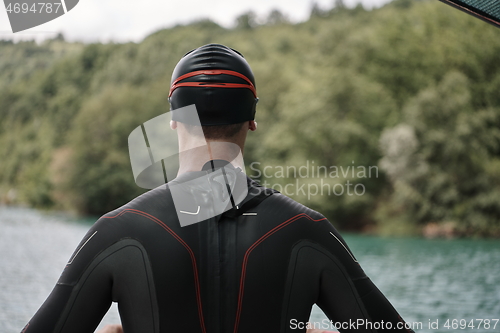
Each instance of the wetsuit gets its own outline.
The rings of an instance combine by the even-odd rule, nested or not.
[[[248,194],[238,206],[208,220],[183,227],[179,223],[168,184],[161,186],[137,198],[120,208],[101,217],[91,228],[73,254],[51,294],[23,331],[27,333],[40,332],[93,332],[109,308],[112,301],[117,302],[125,333],[165,332],[215,333],[306,332],[297,328],[308,321],[312,306],[315,302],[332,321],[343,323],[369,320],[373,323],[390,323],[392,327],[389,331],[412,332],[406,329],[397,329],[403,322],[394,308],[365,274],[342,238],[329,221],[320,214],[273,190],[264,188],[248,178]],[[338,329],[342,332],[378,332],[366,325],[355,327],[351,325]],[[210,201],[201,187],[195,190],[204,201],[196,203],[203,209],[209,209]],[[185,173],[172,182],[194,179],[206,171]]]

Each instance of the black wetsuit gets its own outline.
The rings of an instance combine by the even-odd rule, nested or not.
[[[275,191],[267,189],[248,179],[249,193],[237,208],[202,222],[182,227],[179,224],[169,187],[165,185],[148,192],[120,208],[103,216],[94,224],[75,251],[51,294],[23,331],[28,333],[39,332],[93,332],[113,301],[117,302],[125,333],[172,332],[209,333],[306,332],[298,328],[308,321],[312,306],[315,302],[332,321],[343,323],[345,329],[339,328],[341,332],[378,332],[366,325],[356,327],[351,324],[360,320],[370,320],[372,324],[389,323],[393,329],[377,331],[412,332],[406,329],[396,329],[404,323],[394,308],[365,274],[342,238],[328,220],[320,214]],[[190,179],[205,171],[184,174],[178,178]],[[203,195],[203,189],[196,190]]]

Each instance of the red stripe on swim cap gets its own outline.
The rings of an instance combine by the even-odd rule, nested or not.
[[[172,95],[173,91],[179,87],[187,86],[190,87],[204,86],[209,87],[234,88],[246,88],[250,89],[255,97],[257,97],[256,90],[254,84],[244,75],[238,72],[233,71],[229,70],[198,70],[200,71],[195,71],[182,75],[175,80],[172,84],[169,93],[169,97]],[[221,83],[199,82],[188,82],[180,83],[178,82],[187,78],[203,74],[206,75],[216,75],[225,74],[229,75],[236,76],[245,80],[249,84],[227,83]]]

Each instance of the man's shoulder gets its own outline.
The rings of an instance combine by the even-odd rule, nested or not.
[[[317,219],[321,219],[325,218],[321,213],[291,198],[285,195],[278,191],[274,190],[274,193],[262,204],[266,204],[261,208],[285,212],[293,215],[304,214],[312,218]]]
[[[148,191],[134,198],[120,207],[103,215],[103,217],[107,217],[120,215],[126,212],[141,212],[155,216],[160,212],[171,211],[174,207],[167,183],[154,189]]]

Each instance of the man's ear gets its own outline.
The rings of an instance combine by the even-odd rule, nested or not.
[[[254,131],[257,129],[257,122],[253,120],[252,120],[250,121],[249,122],[249,130]]]
[[[170,122],[170,126],[172,130],[175,130],[177,127],[178,126],[177,121],[171,120]]]

